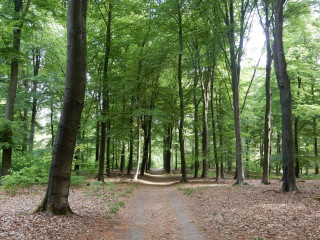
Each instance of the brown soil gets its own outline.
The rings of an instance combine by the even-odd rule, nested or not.
[[[247,180],[250,186],[234,187],[232,179],[222,180],[217,183],[213,180],[189,179],[188,183],[179,184],[180,176],[175,174],[167,175],[155,170],[135,182],[129,179],[123,180],[117,178],[107,179],[114,182],[113,187],[107,184],[101,185],[91,185],[80,188],[71,188],[70,193],[70,204],[73,210],[82,216],[66,217],[50,217],[39,214],[30,214],[44,195],[45,188],[37,186],[19,190],[13,195],[0,189],[0,239],[121,239],[126,240],[139,239],[186,239],[190,240],[215,239],[320,239],[320,202],[315,199],[319,194],[320,180],[298,181],[299,193],[280,193],[281,182],[274,180],[270,186],[261,185],[260,180]],[[120,207],[118,211],[112,211],[112,205],[124,201],[124,207]]]

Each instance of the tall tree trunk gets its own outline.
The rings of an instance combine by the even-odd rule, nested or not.
[[[64,97],[61,116],[54,146],[47,190],[44,200],[37,210],[45,211],[49,214],[54,214],[69,215],[73,213],[69,205],[68,201],[72,162],[76,140],[77,133],[80,122],[84,102],[86,82],[86,20],[87,0],[69,0],[68,5],[67,30],[67,62],[66,81]]]
[[[33,80],[32,99],[33,97],[32,106],[31,125],[29,143],[29,151],[32,152],[33,150],[34,140],[35,126],[36,122],[37,106],[37,79],[35,79]],[[40,65],[40,49],[35,49],[33,52],[33,63],[34,73],[34,77],[38,76]]]
[[[149,142],[148,137],[148,130],[147,117],[148,116],[144,115],[144,119],[142,124],[142,128],[144,132],[144,136],[143,153],[142,162],[141,166],[140,175],[143,176],[144,176],[145,171],[148,158],[148,146]]]
[[[298,178],[300,177],[299,171],[300,171],[299,153],[299,149],[298,134],[298,130],[299,116],[295,117],[294,126],[294,140],[295,156],[295,177]]]
[[[194,155],[195,159],[194,164],[194,178],[198,178],[199,162],[199,143],[198,124],[199,119],[198,115],[198,111],[199,103],[200,103],[197,99],[196,94],[198,78],[199,77],[195,76],[193,89],[193,93],[194,113],[194,142],[195,146],[194,149]],[[197,72],[196,70],[195,72]]]
[[[168,125],[166,135],[164,138],[164,168],[167,173],[171,173],[171,156],[172,148],[173,132],[173,128],[170,123],[169,126]]]
[[[27,151],[28,147],[28,107],[29,99],[26,98],[23,114],[24,129],[23,138],[24,136],[24,141],[22,147],[22,152],[25,153]],[[29,88],[28,80],[24,80],[23,83],[24,87],[26,90],[27,93]]]
[[[134,173],[134,178],[132,178],[136,181],[138,180],[138,176],[140,164],[140,137],[141,139],[140,135],[140,131],[141,119],[140,113],[137,118],[137,161],[135,175]],[[138,109],[140,109],[140,100],[138,97]]]
[[[129,151],[129,159],[128,164],[127,175],[130,175],[131,173],[133,162],[133,119],[131,115],[130,120],[130,134]]]
[[[314,141],[314,145],[315,163],[315,174],[319,174],[319,161],[318,157],[319,153],[318,142],[318,135],[317,118],[315,117],[313,117],[313,123]],[[312,84],[311,88],[311,92],[313,103],[314,104],[316,103],[315,99],[314,88],[314,84]]]
[[[216,124],[214,110],[214,88],[213,90],[214,82],[214,68],[213,70],[211,80],[211,87],[210,91],[211,97],[210,96],[211,115],[212,129],[213,147],[214,153],[214,157],[216,172],[216,181],[220,180],[219,179],[220,170],[219,167],[218,155],[217,148],[216,129]]]
[[[270,84],[271,74],[272,56],[270,40],[270,29],[269,8],[269,3],[263,1],[265,5],[264,8],[265,18],[265,22],[263,25],[262,18],[259,13],[260,19],[260,22],[264,30],[265,35],[267,52],[266,69],[265,91],[266,95],[265,117],[264,128],[264,144],[263,155],[263,171],[262,184],[270,184],[269,177],[270,154],[271,144],[271,96],[272,96]],[[259,8],[258,11],[259,12]]]
[[[232,82],[233,100],[234,122],[236,141],[236,184],[242,185],[245,184],[242,147],[241,124],[240,114],[239,99],[239,93],[240,71],[240,65],[242,52],[243,48],[244,28],[244,19],[246,11],[246,6],[245,8],[244,3],[242,0],[241,13],[241,21],[240,38],[240,42],[237,50],[235,45],[236,41],[235,36],[234,5],[233,0],[230,0],[229,9],[229,19],[227,19],[227,26],[229,26],[228,37],[230,58],[230,62]],[[245,5],[247,6],[248,2]]]
[[[315,116],[313,119],[313,126],[315,135],[314,138],[314,151],[316,160],[315,167],[315,174],[319,174],[319,162],[318,157],[319,153],[318,144],[318,139],[316,133],[317,135],[317,124]]]
[[[179,89],[180,109],[180,113],[179,134],[179,139],[181,159],[181,171],[182,175],[181,182],[187,182],[186,162],[185,159],[184,138],[184,102],[182,84],[182,54],[183,50],[182,29],[182,21],[181,4],[180,0],[179,0],[178,5],[178,22],[179,42],[179,50],[180,50],[178,58],[178,81]]]
[[[98,174],[98,181],[104,181],[104,164],[105,160],[106,140],[106,133],[107,121],[106,117],[108,112],[109,105],[108,88],[108,71],[109,61],[111,46],[111,32],[112,10],[112,5],[113,4],[109,3],[108,17],[107,28],[106,36],[105,53],[105,58],[103,74],[103,84],[102,95],[103,99],[102,108],[102,116],[103,118],[101,122],[101,137],[100,144],[101,142],[100,151],[99,167]],[[109,144],[106,145],[110,146],[110,140],[107,140]],[[110,163],[106,168],[110,169]],[[109,153],[108,149],[107,148],[107,153]],[[109,128],[109,123],[108,126]]]
[[[222,99],[222,87],[220,83],[219,90],[219,109],[218,120],[219,138],[220,159],[220,175],[223,180],[224,178],[224,161],[223,144],[223,116]]]
[[[283,15],[283,7],[286,0],[274,0],[275,14],[274,44],[274,66],[278,83],[278,87],[280,92],[280,98],[282,118],[282,151],[283,177],[282,192],[292,192],[297,189],[296,185],[296,181],[294,169],[294,152],[293,141],[292,118],[292,101],[290,81],[286,68],[286,63],[283,46],[282,37]]]
[[[296,178],[300,178],[300,165],[299,148],[299,138],[298,134],[299,132],[298,128],[299,124],[299,116],[297,116],[295,117],[294,126],[294,136],[295,154],[295,174]],[[300,94],[301,82],[301,78],[299,77],[297,78],[298,84],[298,88],[297,99],[299,99]]]
[[[11,68],[10,79],[8,88],[8,92],[5,110],[5,117],[9,122],[13,122],[14,107],[18,78],[20,52],[21,27],[22,28],[24,18],[28,11],[30,3],[30,0],[28,0],[26,7],[22,14],[23,6],[22,0],[14,0],[15,6],[14,20],[13,41],[13,45],[14,55],[11,61]],[[10,125],[10,131],[7,132],[6,137],[9,143],[9,147],[3,149],[2,162],[2,167],[0,176],[8,175],[11,168],[12,148],[12,131]]]
[[[121,177],[124,177],[125,169],[125,147],[126,149],[125,143],[126,142],[122,141],[122,145],[121,158],[120,170],[121,172]]]

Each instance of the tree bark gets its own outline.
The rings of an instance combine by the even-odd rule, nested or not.
[[[198,78],[199,77],[195,76],[194,81],[193,92],[194,114],[194,145],[195,143],[194,151],[194,155],[195,159],[194,164],[194,178],[198,178],[199,165],[199,142],[198,123],[199,119],[198,114],[199,101],[198,101],[196,96],[197,96],[196,92],[198,83]],[[195,68],[195,72],[197,72],[196,70]]]
[[[23,6],[22,0],[17,0],[13,3],[15,3],[14,21],[13,40],[13,47],[14,55],[12,58],[11,63],[10,82],[9,80],[8,92],[5,110],[5,117],[9,122],[13,122],[14,106],[15,101],[17,88],[19,65],[20,51],[21,31],[23,24],[24,18],[28,11],[30,3],[30,0],[28,0],[26,7],[22,14]],[[8,175],[11,168],[12,148],[12,131],[10,125],[10,131],[7,132],[7,138],[9,141],[9,147],[3,149],[2,162],[2,167],[0,176]]]
[[[167,173],[171,173],[171,159],[172,153],[171,155],[172,149],[172,142],[173,138],[172,131],[173,133],[173,128],[170,123],[169,126],[168,125],[166,135],[164,138],[164,168]]]
[[[286,63],[283,46],[282,37],[283,15],[283,7],[286,0],[274,0],[275,14],[274,44],[274,66],[278,83],[278,87],[280,92],[280,99],[282,118],[282,157],[283,177],[282,192],[292,192],[297,189],[296,185],[296,181],[294,169],[294,152],[293,141],[292,118],[292,101],[290,81],[286,68]]]
[[[270,86],[271,74],[272,56],[270,40],[270,30],[269,7],[269,3],[263,1],[265,4],[264,8],[265,18],[265,23],[262,22],[262,18],[259,13],[260,20],[262,26],[265,34],[267,54],[266,67],[266,75],[265,86],[266,100],[265,113],[264,132],[263,165],[263,171],[262,184],[270,184],[269,177],[270,154],[271,144],[271,97],[272,95]],[[258,11],[259,12],[259,8]]]
[[[34,140],[35,126],[36,122],[37,106],[37,79],[35,79],[33,80],[32,99],[33,97],[32,105],[31,124],[30,134],[29,143],[29,151],[32,152],[33,150]],[[40,49],[35,49],[33,52],[33,61],[34,73],[34,77],[38,76],[40,65]]]
[[[121,158],[121,162],[120,167],[121,175],[122,179],[124,177],[125,169],[125,146],[126,148],[125,143],[126,142],[122,141],[122,145]]]
[[[234,4],[233,0],[230,0],[229,9],[229,18],[226,23],[229,28],[228,35],[229,48],[230,58],[230,62],[232,82],[233,100],[234,122],[236,141],[236,184],[242,185],[245,184],[244,170],[243,161],[242,147],[241,124],[240,114],[239,99],[239,93],[240,71],[240,65],[243,47],[244,29],[244,19],[248,2],[244,6],[244,2],[242,0],[241,13],[241,19],[240,26],[241,24],[240,35],[240,39],[239,46],[237,50],[235,45],[236,41],[235,36],[235,32],[234,9]],[[238,57],[236,53],[236,52],[238,52]]]
[[[179,41],[179,45],[178,66],[178,83],[179,89],[180,109],[180,113],[179,134],[179,139],[181,159],[181,171],[182,175],[181,182],[187,182],[186,162],[185,159],[184,138],[184,102],[182,84],[182,54],[183,50],[182,29],[182,21],[181,4],[180,0],[179,0],[178,5],[178,23]]]
[[[68,5],[67,30],[67,65],[66,82],[62,110],[53,151],[52,159],[47,190],[44,200],[38,210],[47,212],[47,214],[69,215],[73,213],[69,205],[68,201],[72,162],[78,129],[80,123],[81,115],[84,103],[86,83],[86,20],[87,0],[69,0]]]
[[[112,5],[113,4],[109,3],[108,17],[106,37],[105,52],[105,58],[103,74],[103,84],[102,95],[103,99],[102,108],[102,116],[103,118],[101,122],[101,137],[100,144],[101,142],[100,150],[100,154],[98,176],[98,181],[100,181],[104,182],[104,164],[105,160],[106,142],[106,129],[108,124],[108,129],[109,127],[108,120],[106,119],[109,107],[108,80],[108,70],[110,54],[111,46],[111,32],[112,10]],[[108,166],[107,164],[107,173],[111,174],[110,173],[110,162]],[[110,139],[107,139],[107,145],[110,146]],[[110,155],[109,152],[109,147],[106,152]]]

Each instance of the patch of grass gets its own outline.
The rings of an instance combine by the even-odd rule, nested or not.
[[[319,180],[320,178],[320,174],[302,174],[300,179],[303,180]]]
[[[253,240],[264,240],[262,238],[258,237],[254,237]]]
[[[194,195],[195,189],[193,188],[185,188],[179,187],[178,189],[183,191],[183,194],[187,196],[192,197]]]
[[[108,181],[107,184],[109,190],[113,191],[115,188],[115,183],[111,181]]]
[[[113,214],[117,214],[117,213],[121,207],[124,207],[125,205],[123,201],[119,201],[119,202],[112,203],[109,208],[110,210]]]

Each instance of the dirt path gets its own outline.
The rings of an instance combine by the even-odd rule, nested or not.
[[[138,181],[141,183],[133,198],[131,198],[127,205],[128,215],[131,215],[131,220],[129,223],[128,229],[125,234],[123,240],[163,239],[200,240],[206,239],[202,233],[194,223],[194,219],[187,214],[185,200],[175,184],[179,179],[174,176],[161,175],[161,171],[152,171],[153,175],[148,175]]]

